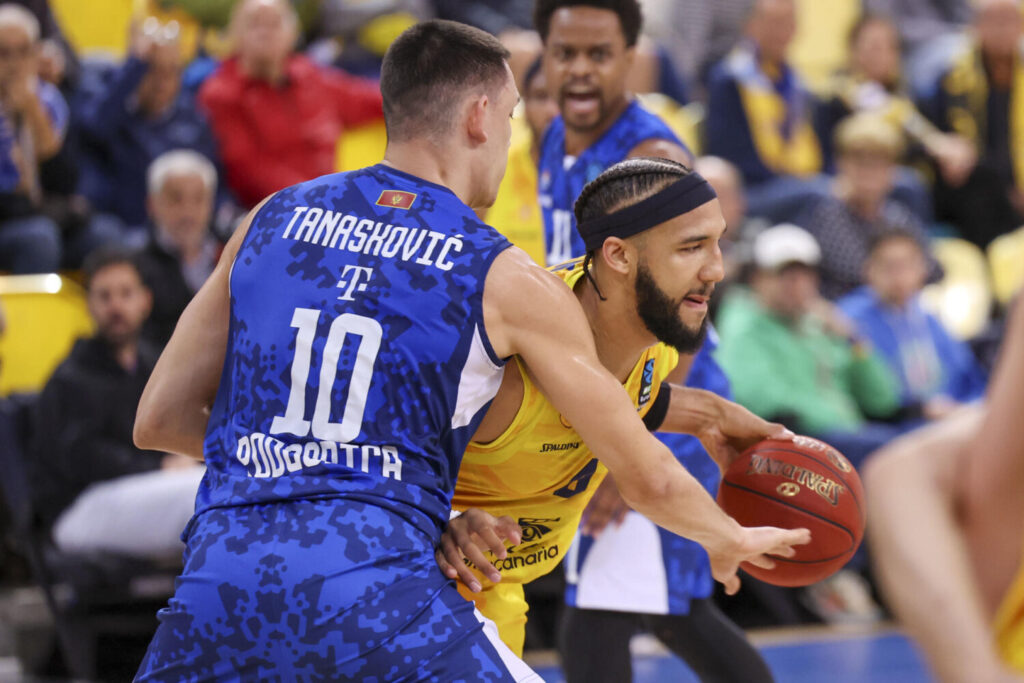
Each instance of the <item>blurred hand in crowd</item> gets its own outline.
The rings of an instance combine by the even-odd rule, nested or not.
[[[851,339],[855,334],[855,327],[849,319],[838,307],[835,303],[820,296],[810,304],[809,313],[820,321],[824,329],[829,335],[845,339]]]
[[[182,55],[177,21],[161,24],[156,18],[150,17],[140,24],[133,25],[131,32],[130,55],[147,63],[148,69],[136,93],[140,109],[148,116],[153,117],[159,116],[173,104],[177,97],[181,87]]]
[[[953,187],[960,187],[968,178],[976,165],[978,158],[977,151],[973,143],[963,137],[952,134],[942,134],[927,143],[928,149],[938,165],[939,170],[947,184]]]
[[[40,44],[38,63],[38,74],[41,79],[58,86],[64,77],[67,65],[67,59],[63,49],[59,43],[48,38]]]

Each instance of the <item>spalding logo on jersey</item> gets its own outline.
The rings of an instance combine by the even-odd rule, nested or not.
[[[410,192],[395,190],[384,190],[376,202],[377,205],[393,208],[409,209],[418,195]]]
[[[646,361],[642,373],[641,385],[638,397],[638,408],[643,407],[650,399],[652,391],[653,380],[655,364],[655,359],[651,358]]]

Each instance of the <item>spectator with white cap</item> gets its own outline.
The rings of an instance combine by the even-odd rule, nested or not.
[[[783,224],[765,230],[754,240],[753,253],[755,268],[748,295],[737,290],[723,305],[719,325],[722,340],[717,357],[733,385],[736,400],[764,418],[780,421],[797,431],[823,438],[846,454],[856,464],[897,432],[889,425],[869,421],[891,415],[898,407],[896,382],[885,363],[831,303],[820,297],[818,269],[822,251],[812,235],[798,226]]]

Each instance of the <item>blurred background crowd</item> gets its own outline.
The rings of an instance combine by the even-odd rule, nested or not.
[[[75,595],[53,597],[76,628],[134,592],[164,599],[161,568],[173,574],[201,467],[172,455],[137,451],[130,440],[135,407],[152,366],[181,312],[215,266],[223,244],[245,212],[275,190],[327,173],[378,162],[385,143],[378,78],[382,55],[392,39],[415,21],[438,16],[482,27],[505,41],[522,96],[505,181],[485,219],[543,264],[546,252],[537,189],[537,162],[543,130],[558,112],[558,93],[547,91],[528,0],[0,0],[0,386],[3,438],[20,446],[0,466],[22,474],[6,481],[0,573],[6,586],[72,579]],[[1014,0],[643,0],[644,30],[626,85],[697,154],[696,167],[717,189],[729,229],[722,244],[727,276],[712,302],[719,354],[737,400],[762,416],[828,440],[858,463],[886,441],[983,395],[1007,308],[1024,278],[1024,19]],[[765,590],[753,604],[730,607],[740,623],[768,624],[877,617],[872,597],[834,586],[796,598]],[[558,576],[536,585],[527,647],[551,647],[544,605],[562,603]],[[139,501],[134,527],[111,534],[103,519],[106,500],[126,494]]]

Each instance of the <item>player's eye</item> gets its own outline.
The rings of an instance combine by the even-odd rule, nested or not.
[[[695,253],[703,247],[703,243],[690,243],[684,245],[680,247],[680,251],[687,253]]]

